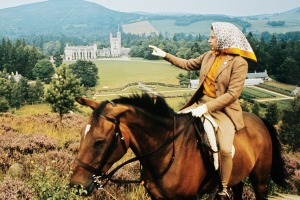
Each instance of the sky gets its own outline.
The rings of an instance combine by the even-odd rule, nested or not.
[[[221,14],[233,16],[243,16],[265,14],[271,14],[283,12],[287,11],[300,6],[300,0],[204,0],[136,0],[88,0],[88,1],[100,4],[107,8],[118,11],[125,12],[133,12],[138,11],[154,13],[177,12],[183,13],[202,14]],[[0,0],[0,9],[22,5],[27,4],[44,1],[46,0]]]

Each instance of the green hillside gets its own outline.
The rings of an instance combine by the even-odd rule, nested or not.
[[[237,25],[241,30],[244,26],[248,32],[249,31],[256,33],[261,33],[267,31],[270,33],[283,33],[296,31],[300,31],[300,8],[297,8],[286,12],[273,14],[255,16],[239,17],[233,17],[213,15],[209,16],[201,17],[198,16],[198,19],[186,24],[178,23],[177,17],[164,19],[155,19],[151,20],[151,23],[160,33],[172,35],[175,33],[182,32],[189,34],[200,34],[208,35],[210,30],[209,28],[212,21],[222,21],[231,22]],[[266,24],[273,21],[277,22],[281,21],[285,22],[284,26],[273,26]]]
[[[98,4],[93,3],[81,0],[51,0],[47,1],[10,8],[0,10],[0,35],[18,38],[30,35],[61,35],[61,34],[83,38],[98,37],[102,35],[106,37],[111,32],[116,32],[119,24],[130,22],[139,18],[137,14],[117,12],[106,8]]]
[[[189,34],[209,34],[209,26],[212,21],[225,21],[233,23],[241,28],[245,28],[250,31],[260,33],[266,31],[280,33],[300,30],[300,8],[296,8],[287,12],[267,15],[234,17],[223,15],[203,15],[181,14],[165,15],[155,14],[151,15],[139,13],[127,13],[114,11],[106,8],[98,4],[82,0],[49,0],[47,1],[24,5],[12,8],[0,9],[0,37],[23,38],[43,35],[44,36],[64,36],[80,38],[84,41],[92,42],[100,39],[107,38],[108,34],[117,31],[119,25],[124,25],[142,21],[150,21],[151,25],[159,32],[171,37],[175,33],[183,32]],[[284,26],[271,26],[266,24],[270,21],[284,21]],[[144,27],[139,27],[142,33]]]
[[[296,31],[300,31],[300,7],[289,11],[281,13],[270,14],[268,15],[262,15],[251,17],[246,17],[242,19],[251,23],[251,27],[250,30],[255,32],[255,31],[260,33],[266,31],[270,32],[271,33],[283,33]],[[285,22],[284,26],[271,26],[266,23],[269,22],[273,22],[271,21],[280,22],[278,21],[283,21]]]

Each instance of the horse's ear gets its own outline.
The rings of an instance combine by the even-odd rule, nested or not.
[[[88,106],[92,109],[94,110],[101,104],[97,102],[87,98],[83,97],[76,97],[75,99],[79,104],[83,105]]]

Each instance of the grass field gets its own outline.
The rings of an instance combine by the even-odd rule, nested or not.
[[[297,86],[293,85],[290,85],[282,83],[270,81],[265,82],[266,85],[268,85],[272,86],[286,90],[292,91],[296,89]]]
[[[158,82],[162,83],[169,84],[179,85],[179,80],[175,77],[180,73],[186,73],[186,71],[173,66],[169,63],[163,60],[155,61],[149,61],[141,59],[123,60],[98,60],[92,61],[98,66],[99,72],[99,84],[95,87],[95,91],[100,94],[93,98],[98,101],[109,100],[120,97],[120,95],[127,96],[132,93],[138,93],[142,91],[137,86],[129,87],[121,91],[113,92],[105,92],[106,89],[109,89],[123,87],[130,83],[137,82]],[[154,91],[169,96],[178,94],[178,89],[180,94],[187,96],[189,96],[195,91],[185,88],[174,88],[155,86]],[[188,100],[184,97],[179,97],[177,98],[166,98],[166,100],[171,107],[176,111],[180,108],[183,103]],[[67,62],[68,65],[72,62]],[[81,109],[86,110],[85,107]]]
[[[115,88],[122,87],[128,84],[133,82],[146,81],[153,81],[172,84],[179,84],[178,79],[175,77],[180,73],[185,73],[185,71],[171,65],[167,62],[163,60],[157,61],[149,61],[136,59],[131,61],[125,60],[104,60],[97,60],[93,61],[98,67],[100,80],[98,84],[95,89],[100,90],[104,88]]]
[[[171,35],[174,35],[175,33],[179,33],[181,32],[189,34],[198,34],[209,35],[210,31],[211,21],[201,21],[193,23],[187,26],[179,26],[175,25],[175,20],[152,20],[151,23],[154,27],[162,33],[167,33]]]
[[[291,104],[293,100],[291,99],[286,99],[284,100],[277,100],[276,102],[278,106],[279,109],[282,110],[286,110],[290,109]],[[262,102],[266,105],[267,105],[271,103],[275,103],[272,101],[268,101],[266,102]]]
[[[247,97],[252,99],[267,98],[275,98],[279,96],[272,93],[268,92],[260,89],[259,88],[251,87],[244,87],[243,91],[243,95],[247,96]]]
[[[148,35],[152,33],[154,33],[159,34],[159,33],[153,26],[149,21],[142,21],[140,22],[134,22],[136,23],[122,25],[122,29],[124,33],[140,34],[144,34]]]

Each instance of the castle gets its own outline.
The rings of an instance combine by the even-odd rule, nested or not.
[[[105,58],[114,57],[120,57],[124,55],[128,55],[130,48],[123,48],[121,45],[121,31],[120,33],[119,28],[118,26],[118,31],[116,37],[113,37],[112,33],[110,33],[110,48],[106,48],[100,49],[97,48],[97,44],[94,44],[90,46],[70,46],[67,44],[64,50],[65,60],[69,61],[76,60],[89,60],[96,59],[102,57],[107,57]]]

